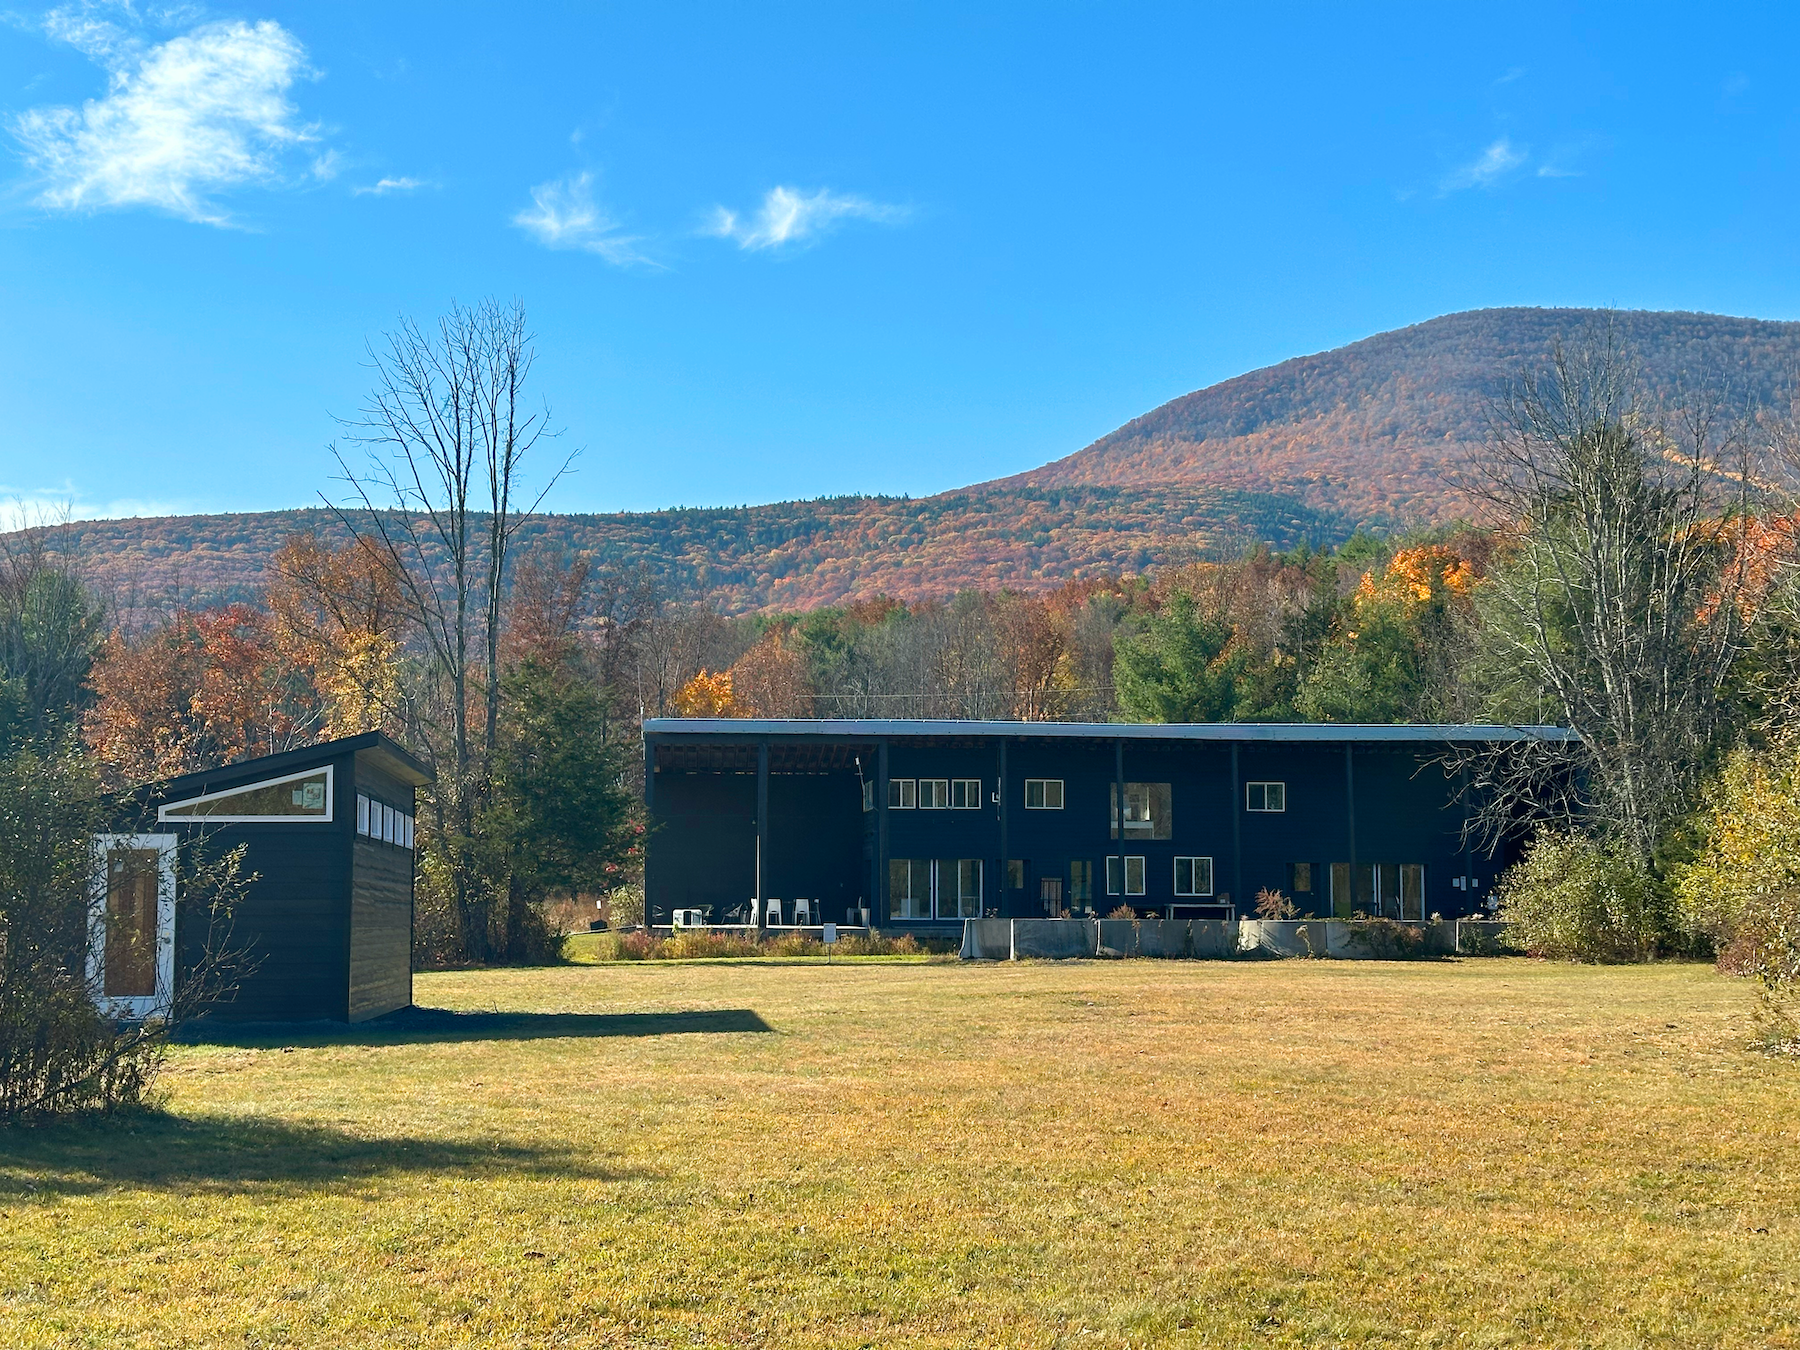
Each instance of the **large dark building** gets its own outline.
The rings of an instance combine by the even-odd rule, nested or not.
[[[225,945],[240,972],[229,998],[208,1010],[215,1017],[254,1021],[360,1021],[409,1006],[412,1000],[413,832],[415,789],[432,781],[429,769],[380,732],[366,734],[161,781],[119,803],[114,832],[97,837],[90,975],[103,1006],[121,1017],[157,1016],[205,959],[206,948]],[[203,848],[215,858],[244,845],[243,874],[255,876],[230,920],[228,936],[179,896],[181,854]]]
[[[1307,915],[1463,916],[1484,910],[1493,880],[1517,853],[1517,839],[1478,851],[1463,828],[1468,809],[1458,751],[1505,741],[1567,738],[1570,732],[1548,727],[1267,724],[1138,725],[880,720],[651,719],[644,724],[646,804],[652,822],[645,880],[647,921],[665,925],[681,910],[715,923],[868,922],[883,928],[930,928],[981,916],[1030,917],[1131,908],[1148,917],[1250,916],[1259,890],[1280,890]]]

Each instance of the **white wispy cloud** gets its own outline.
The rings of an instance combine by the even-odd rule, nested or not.
[[[620,233],[621,226],[594,200],[592,173],[583,173],[531,187],[532,205],[516,213],[512,222],[546,248],[590,252],[615,265],[652,263],[638,248],[641,238]]]
[[[1474,159],[1456,168],[1441,181],[1440,190],[1445,193],[1476,187],[1485,188],[1493,186],[1511,175],[1527,163],[1529,156],[1528,147],[1516,146],[1505,136],[1496,140]]]
[[[409,177],[385,177],[373,184],[352,187],[352,195],[387,195],[395,193],[416,191],[421,188],[435,186],[430,181]]]
[[[52,11],[43,21],[46,34],[77,48],[108,71],[108,93],[79,107],[55,106],[34,108],[11,118],[11,130],[39,183],[38,204],[60,210],[150,207],[199,223],[230,224],[229,215],[212,200],[213,194],[236,186],[276,184],[292,176],[296,154],[318,143],[317,128],[302,123],[289,93],[296,82],[310,76],[304,47],[294,35],[273,20],[209,22],[161,43],[149,43],[136,29],[114,21],[103,7],[83,6]],[[312,152],[307,170],[315,177],[329,177],[335,170],[334,156]],[[123,5],[109,12],[132,16]]]
[[[884,224],[899,224],[911,213],[904,207],[880,203],[860,197],[835,193],[827,189],[808,191],[779,185],[768,192],[759,208],[747,218],[723,207],[716,207],[703,233],[732,241],[745,250],[771,249],[815,239],[847,220],[863,220]]]

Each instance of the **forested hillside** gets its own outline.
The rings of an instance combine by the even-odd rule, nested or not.
[[[1558,336],[1573,342],[1610,320],[1643,363],[1649,390],[1660,394],[1709,383],[1747,401],[1783,406],[1800,365],[1800,324],[1696,314],[1497,308],[1451,315],[1234,378],[1167,403],[1074,455],[1012,478],[923,499],[849,498],[610,515],[550,515],[531,522],[521,543],[590,551],[602,566],[645,565],[674,593],[704,597],[723,612],[808,608],[885,594],[909,600],[945,595],[965,587],[1046,590],[1069,580],[1237,553],[1250,542],[1332,544],[1362,525],[1380,527],[1445,522],[1468,510],[1454,488],[1455,465],[1483,444],[1489,398],[1509,375],[1541,365]],[[62,536],[98,584],[127,601],[211,603],[254,596],[269,556],[295,531],[341,535],[329,511],[299,511],[79,523]]]
[[[911,599],[949,594],[968,586],[1045,590],[1072,578],[1142,570],[1154,564],[1233,554],[1252,542],[1333,544],[1351,531],[1346,520],[1277,495],[1179,486],[1120,489],[1084,486],[951,493],[927,499],[837,498],[746,507],[600,515],[544,515],[529,522],[519,534],[520,548],[591,552],[602,567],[648,567],[673,594],[701,596],[727,614],[764,608],[801,609],[884,594]],[[254,598],[269,558],[293,534],[310,531],[339,542],[347,536],[331,511],[317,510],[81,522],[57,531],[58,547],[79,555],[91,580],[128,608],[177,600],[195,605]]]
[[[1701,314],[1514,308],[1461,312],[1242,375],[1168,402],[1067,458],[987,486],[1126,485],[1178,482],[1282,493],[1313,507],[1365,520],[1441,521],[1464,510],[1452,482],[1454,464],[1484,443],[1488,401],[1506,378],[1542,364],[1558,337],[1570,343],[1612,321],[1625,344],[1643,363],[1647,386],[1661,395],[1701,384],[1720,384],[1730,396],[1767,404],[1786,403],[1800,365],[1800,324]]]

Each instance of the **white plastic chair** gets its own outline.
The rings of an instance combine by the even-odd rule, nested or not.
[[[810,899],[796,898],[794,902],[794,925],[799,926],[810,926],[814,923],[813,910],[813,903]]]
[[[771,927],[783,926],[782,901],[778,898],[769,898],[764,901],[765,911],[764,926]]]

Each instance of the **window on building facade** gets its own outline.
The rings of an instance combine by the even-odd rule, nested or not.
[[[921,859],[890,859],[888,888],[889,916],[891,920],[918,920],[931,918],[930,861]]]
[[[1125,787],[1125,834],[1128,839],[1168,840],[1172,833],[1172,789],[1169,783],[1142,783],[1126,782]],[[1119,838],[1118,805],[1118,786],[1115,782],[1111,788],[1111,821],[1113,838]]]
[[[1070,863],[1070,899],[1072,903],[1091,904],[1094,897],[1093,890],[1092,863],[1086,860],[1077,860]]]
[[[332,820],[334,768],[329,766],[224,790],[162,805],[157,812],[160,821],[202,819],[221,822],[272,823],[328,822]]]
[[[1123,857],[1110,855],[1107,859],[1107,889],[1109,895],[1141,896],[1145,894],[1145,860],[1143,856],[1128,855]]]
[[[1285,812],[1285,783],[1272,781],[1246,783],[1246,809],[1251,812]]]
[[[950,804],[953,809],[979,809],[982,805],[982,781],[978,779],[956,779],[951,782],[951,799]]]
[[[1312,863],[1308,862],[1296,862],[1289,865],[1290,890],[1296,894],[1307,894],[1313,891]]]
[[[888,805],[890,809],[914,809],[917,804],[917,782],[911,779],[890,779],[888,786]]]
[[[1358,865],[1353,871],[1348,863],[1332,863],[1331,868],[1331,894],[1333,915],[1347,919],[1358,914],[1397,919],[1417,920],[1424,916],[1424,867],[1420,864],[1379,863]]]
[[[942,779],[919,779],[918,784],[918,809],[949,809],[949,781]]]
[[[1175,857],[1174,863],[1173,889],[1176,896],[1209,896],[1213,894],[1213,860],[1209,857]]]
[[[864,780],[862,784],[862,808],[864,812],[874,811],[875,806],[875,782],[871,780]]]
[[[943,859],[936,862],[936,890],[937,918],[942,919],[956,919],[979,918],[981,914],[982,862],[978,859]]]
[[[1064,806],[1064,779],[1028,779],[1024,783],[1026,809],[1062,810]]]
[[[1006,885],[1009,890],[1022,890],[1025,885],[1025,861],[1018,859],[1011,859],[1006,861]]]

